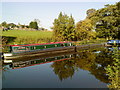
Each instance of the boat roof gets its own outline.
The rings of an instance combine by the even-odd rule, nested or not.
[[[69,43],[73,41],[66,41],[64,42],[55,42],[47,43],[35,44],[28,44],[16,45],[7,45],[10,46],[33,46],[36,45],[34,46],[39,45],[43,45],[52,44],[65,43]]]

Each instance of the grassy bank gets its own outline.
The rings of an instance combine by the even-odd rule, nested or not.
[[[48,31],[32,31],[18,30],[12,30],[8,31],[3,31],[2,33],[3,39],[6,39],[4,41],[8,44],[23,44],[38,43],[42,43],[51,42],[52,40],[52,32]]]
[[[93,44],[99,44],[107,42],[107,40],[103,38],[104,39],[99,39],[87,40],[78,41],[74,44],[78,45],[82,45]]]

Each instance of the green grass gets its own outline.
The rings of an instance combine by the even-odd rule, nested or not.
[[[8,31],[4,31],[2,32],[2,36],[4,36],[10,38],[16,38],[14,40],[12,39],[8,40],[8,43],[6,44],[23,44],[38,43],[42,43],[51,42],[52,40],[52,32],[48,31],[33,31],[19,30],[10,30]]]

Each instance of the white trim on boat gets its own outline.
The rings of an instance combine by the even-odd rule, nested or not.
[[[12,60],[4,60],[4,63],[12,63]]]
[[[12,56],[12,53],[5,53],[2,55],[6,57],[7,56]]]

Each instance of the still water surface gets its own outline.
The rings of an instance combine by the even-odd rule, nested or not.
[[[101,47],[103,48],[98,48],[94,49],[86,50],[79,51],[79,53],[68,54],[52,56],[48,57],[44,57],[34,58],[30,60],[29,58],[27,59],[17,60],[13,60],[13,62],[9,64],[4,64],[3,79],[3,88],[107,88],[107,84],[109,83],[108,77],[106,74],[105,67],[106,69],[107,65],[111,64],[113,60],[112,61],[111,52],[111,48]]]

